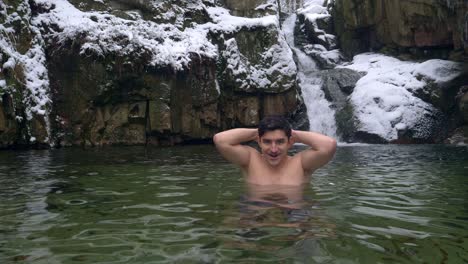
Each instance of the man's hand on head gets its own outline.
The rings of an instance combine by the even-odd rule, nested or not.
[[[291,135],[290,140],[291,144],[298,143],[300,143],[298,136],[296,132],[296,130],[292,129],[291,130]]]

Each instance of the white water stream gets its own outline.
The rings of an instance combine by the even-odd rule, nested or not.
[[[325,98],[324,92],[321,89],[321,79],[317,74],[319,70],[314,60],[294,45],[294,29],[296,21],[296,14],[292,14],[283,22],[282,29],[289,45],[295,55],[295,60],[298,67],[298,81],[307,110],[308,117],[310,125],[310,130],[317,132],[336,138],[336,130],[335,111],[331,109],[330,104]]]

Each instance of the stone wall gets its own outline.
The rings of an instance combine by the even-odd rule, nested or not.
[[[398,1],[390,0],[367,0],[363,1],[347,0],[336,0],[333,12],[336,32],[343,52],[349,56],[370,50],[383,52],[404,57],[419,58],[438,58],[462,61],[467,61],[468,51],[468,1],[461,1],[407,0]]]

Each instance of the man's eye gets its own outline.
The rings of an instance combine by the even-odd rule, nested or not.
[[[283,140],[279,140],[275,143],[279,144],[283,144],[286,142]]]

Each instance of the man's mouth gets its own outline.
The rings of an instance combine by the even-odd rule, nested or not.
[[[279,156],[279,153],[269,153],[269,156],[273,158],[275,158]]]

